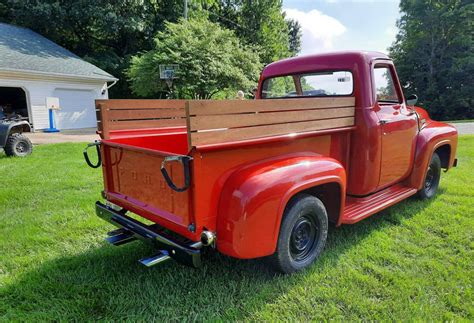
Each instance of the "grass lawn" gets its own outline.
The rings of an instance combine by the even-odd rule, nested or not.
[[[60,144],[35,147],[33,155],[24,159],[10,159],[0,152],[0,281],[0,320],[93,320],[98,319],[167,320],[315,320],[331,318],[341,320],[473,320],[474,239],[474,136],[462,136],[458,150],[459,167],[443,175],[439,193],[435,199],[426,202],[410,199],[355,225],[330,230],[328,244],[319,261],[308,270],[291,276],[278,275],[271,272],[261,260],[241,261],[215,254],[209,256],[201,269],[188,268],[171,261],[149,269],[139,264],[137,260],[152,253],[152,248],[140,241],[118,247],[110,246],[103,239],[112,226],[96,217],[93,208],[102,188],[100,170],[88,169],[82,158],[83,144]]]
[[[470,123],[474,122],[474,119],[466,119],[464,120],[456,120],[448,121],[444,121],[442,122],[451,123]]]

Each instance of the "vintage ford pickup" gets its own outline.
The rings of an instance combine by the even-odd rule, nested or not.
[[[106,240],[117,246],[136,239],[151,240],[157,245],[157,254],[141,260],[143,264],[150,266],[171,258],[193,266],[200,266],[203,248],[213,248],[228,256],[242,259],[268,257],[277,270],[286,273],[298,271],[312,264],[324,248],[330,222],[336,226],[355,223],[415,194],[424,199],[433,197],[438,189],[441,171],[456,166],[457,130],[450,125],[432,120],[424,109],[415,106],[416,95],[405,99],[392,61],[384,54],[373,52],[341,52],[286,59],[269,65],[262,71],[255,100],[100,100],[96,101],[99,133],[102,140],[88,146],[96,146],[99,159],[93,164],[85,151],[86,160],[91,167],[102,166],[104,182],[103,202],[96,202],[97,215],[118,227]]]

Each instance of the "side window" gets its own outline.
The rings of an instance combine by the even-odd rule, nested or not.
[[[392,75],[389,68],[385,66],[375,66],[374,71],[374,80],[377,98],[377,102],[386,102],[399,103],[400,101],[395,88],[393,80]]]
[[[293,77],[291,76],[286,76],[282,77],[273,78],[269,79],[264,82],[262,92],[262,98],[277,98],[297,96],[297,93]]]

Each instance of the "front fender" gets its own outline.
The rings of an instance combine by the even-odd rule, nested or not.
[[[26,121],[19,121],[17,122],[8,122],[0,123],[0,147],[4,147],[7,141],[9,134],[16,128],[21,128],[23,132],[30,131],[31,131],[31,129],[30,124]]]
[[[344,201],[346,182],[346,174],[343,166],[337,160],[308,152],[296,155],[292,154],[266,160],[246,166],[234,172],[225,183],[219,202],[217,224],[217,248],[221,253],[238,258],[255,258],[270,255],[275,252],[281,220],[285,207],[290,199],[300,191],[323,184],[334,182],[340,184],[341,201]]]
[[[431,160],[434,151],[441,146],[448,145],[450,146],[450,156],[447,170],[453,165],[456,154],[457,146],[457,138],[458,136],[456,128],[446,123],[435,121],[427,118],[426,122],[423,126],[418,135],[416,146],[415,158],[412,173],[408,179],[408,185],[417,189],[421,189],[424,182],[424,177],[428,166]]]

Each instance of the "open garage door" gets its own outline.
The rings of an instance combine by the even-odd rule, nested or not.
[[[59,129],[72,129],[96,127],[95,100],[94,91],[67,89],[56,89],[54,92],[54,96],[59,98],[59,102],[61,110],[55,112],[56,127]]]
[[[0,119],[2,116],[7,117],[18,115],[29,119],[29,114],[26,93],[22,88],[14,87],[0,87]]]

